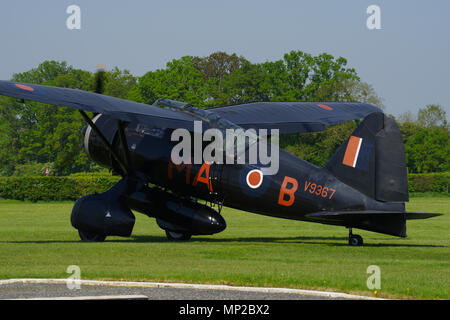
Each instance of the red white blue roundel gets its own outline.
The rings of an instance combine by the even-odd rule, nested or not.
[[[246,195],[250,197],[259,197],[263,195],[268,189],[271,183],[271,180],[269,176],[264,177],[263,171],[259,169],[255,168],[244,167],[241,171],[239,175],[239,186],[241,191]]]
[[[246,176],[246,182],[249,187],[253,189],[259,188],[261,185],[263,181],[263,174],[261,170],[257,169],[252,169],[254,170],[249,171]]]

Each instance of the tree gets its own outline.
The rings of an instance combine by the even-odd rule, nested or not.
[[[401,124],[406,123],[411,123],[415,122],[415,118],[411,111],[407,111],[399,115],[396,119],[397,123]]]
[[[131,91],[136,87],[137,83],[137,78],[131,74],[129,70],[120,70],[116,67],[110,71],[105,73],[105,79],[104,90],[103,94],[123,99],[127,99]]]
[[[0,175],[11,175],[16,164],[17,153],[19,142],[19,135],[21,131],[20,120],[16,116],[15,107],[18,103],[14,99],[1,96],[0,99],[0,150],[3,150],[0,153]]]
[[[231,74],[222,80],[220,88],[214,94],[214,100],[210,102],[215,106],[233,105],[253,102],[280,101],[286,95],[289,88],[286,82],[287,73],[281,60],[274,62],[267,62],[259,64],[253,64],[249,62],[245,62],[242,67],[236,70]]]
[[[293,97],[294,101],[341,101],[341,97],[340,90],[336,90],[346,81],[358,81],[360,80],[353,68],[347,68],[347,59],[340,57],[336,59],[331,55],[325,53],[315,56],[299,51],[292,51],[284,55],[284,61],[288,75],[290,90],[288,96]]]
[[[52,81],[59,76],[63,76],[71,72],[72,67],[68,66],[66,61],[59,62],[51,60],[53,61],[45,61],[36,68],[34,68],[29,71],[21,73],[17,73],[13,75],[12,80],[13,81],[31,83],[40,84]]]
[[[139,80],[137,88],[132,94],[134,100],[140,101],[149,104],[154,103],[157,99],[162,98],[177,100],[190,103],[198,107],[203,107],[208,96],[206,86],[201,72],[194,67],[193,59],[189,55],[179,59],[175,59],[167,63],[166,69],[160,69],[148,72],[143,76]]]
[[[450,170],[450,140],[448,128],[434,126],[424,128],[412,135],[406,142],[405,147],[407,166],[410,172],[418,173],[437,172],[447,171]]]
[[[54,167],[58,174],[66,174],[76,171],[86,170],[91,166],[91,162],[81,150],[82,137],[80,133],[82,128],[85,124],[80,114],[75,109],[64,107],[57,107],[41,103],[26,101],[26,103],[13,104],[13,113],[18,123],[17,136],[16,165],[28,163],[54,163]],[[92,73],[68,66],[66,62],[46,61],[30,71],[13,75],[13,81],[32,83],[86,90],[94,90],[94,78]]]
[[[241,56],[239,57],[234,53],[230,55],[225,52],[218,51],[213,53],[208,56],[204,57],[192,57],[192,60],[194,68],[200,71],[203,76],[205,80],[215,79],[219,81],[225,77],[231,74],[236,70],[242,67],[243,64],[249,62],[245,58]]]
[[[446,127],[447,125],[446,112],[440,105],[430,104],[423,109],[419,109],[418,113],[418,117],[417,117],[419,125],[423,127],[428,127],[437,126]]]

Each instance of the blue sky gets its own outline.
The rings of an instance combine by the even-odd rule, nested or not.
[[[347,58],[349,67],[354,67],[364,82],[370,83],[383,99],[388,113],[396,115],[408,111],[416,113],[418,109],[432,103],[440,104],[450,115],[450,0],[418,1],[314,0],[308,1],[266,0],[190,1],[169,0],[165,1],[48,0],[32,1],[16,0],[0,2],[0,79],[10,79],[13,73],[27,71],[45,60],[64,60],[74,67],[94,71],[97,64],[102,63],[109,68],[117,66],[121,69],[128,69],[135,75],[140,76],[148,71],[163,67],[172,59],[187,55],[205,56],[218,50],[241,55],[253,62],[282,59],[284,53],[294,50],[300,50],[313,54],[327,53]],[[381,10],[381,30],[369,30],[366,26],[367,6],[377,4]],[[81,30],[70,30],[66,28],[67,7],[74,4],[81,8]]]

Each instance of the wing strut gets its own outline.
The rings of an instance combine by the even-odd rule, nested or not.
[[[130,157],[128,146],[128,145],[124,131],[123,121],[117,119],[116,121],[117,123],[119,138],[121,145],[125,161],[125,165],[127,168],[128,174],[132,173]]]
[[[111,153],[114,158],[120,166],[125,176],[126,175],[128,174],[128,167],[129,161],[125,165],[122,160],[117,154],[109,143],[108,141],[97,127],[83,110],[79,110],[79,111],[85,120],[99,137],[107,148]],[[126,142],[125,137],[123,133],[123,128],[121,124],[118,124],[119,130],[119,136],[123,147],[124,143]],[[129,157],[128,152],[128,148],[124,148],[125,152],[127,155],[126,161],[127,159]]]

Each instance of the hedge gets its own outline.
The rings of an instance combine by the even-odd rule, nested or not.
[[[53,176],[7,177],[0,177],[0,198],[22,200],[38,201],[39,200],[75,200],[87,194],[104,192],[110,188],[121,179],[119,176],[100,175],[82,175],[80,176]]]
[[[9,199],[37,201],[40,200],[75,200],[87,194],[104,192],[110,188],[121,179],[119,176],[113,176],[101,174],[95,174],[91,175],[52,176],[8,177],[0,177],[0,198]],[[408,186],[409,192],[429,192],[448,193],[450,178],[450,172],[444,173],[422,174],[408,174]]]
[[[446,172],[442,173],[438,173],[418,174],[408,174],[408,192],[430,192],[447,193],[449,192],[450,176],[450,172]]]

